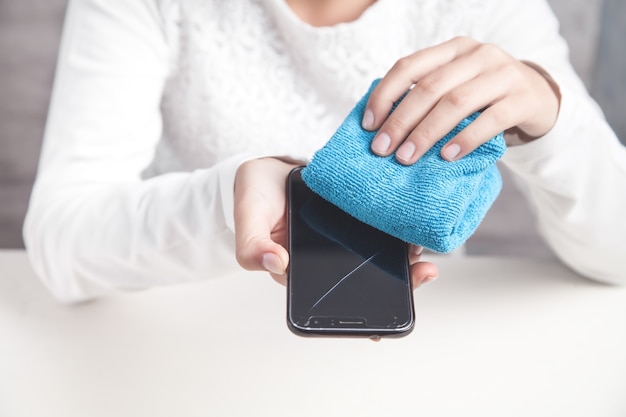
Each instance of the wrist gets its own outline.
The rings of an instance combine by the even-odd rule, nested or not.
[[[562,97],[560,87],[547,71],[540,66],[530,61],[521,61],[531,72],[532,76],[538,80],[541,93],[538,102],[544,105],[538,106],[537,115],[544,120],[540,124],[531,123],[521,124],[508,129],[504,133],[507,145],[512,146],[528,143],[544,136],[555,126],[560,110]]]

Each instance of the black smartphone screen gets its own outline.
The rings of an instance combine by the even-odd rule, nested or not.
[[[297,333],[380,336],[405,334],[412,329],[414,321],[413,302],[406,243],[359,221],[311,191],[300,177],[301,168],[297,168],[290,174],[288,187],[289,215],[289,242],[290,262],[288,272],[288,323],[291,329]]]

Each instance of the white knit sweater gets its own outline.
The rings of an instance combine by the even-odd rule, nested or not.
[[[566,46],[558,34],[557,23],[544,0],[379,0],[355,22],[317,29],[300,21],[283,0],[169,0],[119,1],[73,0],[69,6],[39,172],[24,229],[25,242],[36,272],[58,298],[70,302],[95,297],[117,288],[140,288],[209,278],[235,271],[233,213],[233,180],[238,165],[248,158],[264,155],[287,155],[306,159],[328,139],[374,78],[381,77],[399,57],[462,34],[497,44],[520,59],[533,61],[544,67],[561,86],[563,97],[559,120],[551,133],[531,144],[509,148],[504,161],[513,171],[537,211],[541,233],[565,262],[591,278],[613,282],[626,282],[620,259],[626,254],[626,220],[626,150],[620,145],[568,63]]]

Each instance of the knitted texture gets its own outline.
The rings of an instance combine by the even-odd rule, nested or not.
[[[355,22],[315,28],[297,18],[285,0],[153,0],[146,2],[154,11],[155,24],[160,25],[148,49],[158,53],[159,59],[169,58],[170,65],[161,103],[163,129],[153,160],[142,178],[148,178],[171,172],[190,172],[212,167],[237,154],[260,156],[285,155],[306,161],[328,140],[377,75],[385,73],[401,57],[445,41],[459,34],[482,39],[493,29],[483,23],[486,8],[484,0],[393,0],[375,1]],[[142,71],[161,78],[163,69],[151,65]],[[139,30],[145,16],[140,14],[127,19]],[[107,2],[107,13],[117,13],[113,2]],[[151,127],[153,113],[141,113]],[[127,52],[132,45],[120,45],[119,52]],[[149,94],[137,93],[146,101],[153,100]],[[142,77],[141,82],[149,83],[152,77]],[[114,30],[101,36],[117,36]]]
[[[477,117],[476,113],[462,121],[413,165],[405,166],[398,163],[394,156],[380,157],[371,152],[370,145],[375,133],[362,129],[361,122],[369,94],[378,81],[374,81],[368,92],[358,103],[328,142],[315,153],[310,163],[302,171],[303,180],[313,191],[361,221],[407,242],[423,246],[437,252],[447,253],[461,245],[472,235],[499,194],[502,184],[500,174],[495,164],[505,151],[506,147],[501,133],[458,161],[448,162],[440,158],[440,151],[444,145]]]

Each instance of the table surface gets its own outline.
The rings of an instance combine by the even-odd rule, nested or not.
[[[376,342],[365,339],[302,338],[291,334],[285,323],[285,290],[263,273],[242,273],[206,282],[117,294],[89,303],[70,307],[56,302],[36,279],[23,251],[0,251],[0,416],[14,417],[185,416],[388,416],[403,415],[438,416],[581,416],[626,417],[626,288],[606,286],[583,279],[556,262],[547,260],[477,257],[439,257],[440,279],[415,291],[417,324],[410,336]]]

